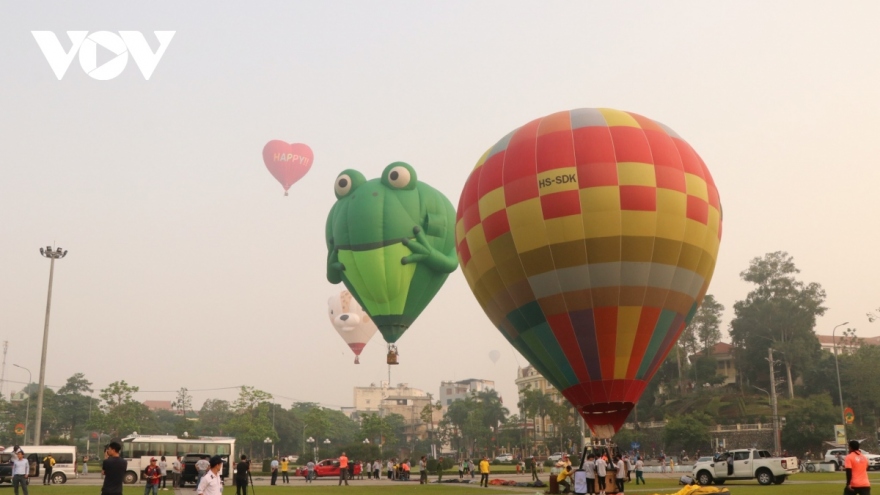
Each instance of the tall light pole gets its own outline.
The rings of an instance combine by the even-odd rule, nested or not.
[[[29,413],[29,404],[30,394],[28,391],[27,396],[27,403],[26,412],[25,429],[24,434],[23,445],[27,445],[27,436]],[[13,366],[17,367],[24,370],[28,372],[29,375],[28,386],[32,383],[32,377],[31,373],[28,369],[13,363]],[[27,387],[24,388],[27,389]]]
[[[774,445],[775,451],[774,455],[778,456],[781,455],[780,434],[780,430],[778,412],[778,408],[775,378],[775,371],[773,355],[773,347],[768,347],[768,355],[770,378],[770,395],[773,418],[774,438]]]
[[[835,326],[832,332],[832,338],[834,349],[835,364],[836,368],[837,380],[839,392],[839,398],[842,422],[844,429],[844,445],[846,442],[846,432],[845,428],[846,424],[844,409],[844,406],[842,398],[842,390],[840,378],[839,366],[837,354],[838,354],[837,346],[837,342],[835,336],[836,329],[840,327],[848,324],[848,322],[845,322],[836,326]]]
[[[41,255],[50,259],[50,272],[45,319],[39,380],[39,385],[36,410],[34,445],[41,445],[41,433],[42,410],[44,394],[45,374],[48,339],[53,279],[54,271],[54,263],[56,259],[60,259],[66,256],[67,251],[59,247],[54,250],[48,245],[46,248],[40,248]]]

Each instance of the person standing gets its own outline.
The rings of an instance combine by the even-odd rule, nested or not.
[[[727,465],[727,472],[728,476],[732,476],[734,472],[734,455],[732,452],[728,452],[727,456],[728,456],[726,461]]]
[[[428,484],[427,469],[427,456],[422,456],[419,462],[420,474],[420,484]]]
[[[88,473],[88,464],[89,458],[87,455],[83,457],[82,462],[82,470],[81,475],[85,477]]]
[[[277,481],[278,475],[279,463],[277,458],[273,458],[270,464],[271,476],[271,486],[275,486]]]
[[[343,451],[338,459],[339,465],[339,481],[338,485],[341,486],[344,481],[347,487],[348,485],[348,467],[349,461],[344,451]]]
[[[386,465],[387,469],[387,477],[389,480],[393,479],[393,461],[389,460]]]
[[[381,463],[379,460],[375,460],[373,464],[374,478],[374,479],[378,480],[380,476],[381,468]]]
[[[56,462],[51,453],[42,459],[44,471],[43,481],[43,485],[47,485],[51,484],[53,468]]]
[[[467,466],[467,461],[463,459],[462,459],[459,464],[458,471],[459,475],[459,479],[463,479],[463,476]]]
[[[16,459],[12,461],[13,466],[12,473],[12,483],[15,495],[19,495],[19,485],[23,491],[23,495],[28,495],[28,481],[30,469],[30,464],[24,456],[24,452],[19,449],[16,452]]]
[[[367,473],[367,475],[368,479],[372,479],[372,464],[370,461],[366,461],[363,467],[362,474],[364,469]]]
[[[617,490],[619,495],[624,495],[625,491],[624,486],[627,474],[626,464],[619,454],[616,458],[616,478]]]
[[[280,465],[283,483],[289,484],[289,477],[288,473],[289,465],[289,459],[285,456],[283,456]]]
[[[468,459],[467,462],[467,469],[469,473],[471,478],[474,479],[475,475],[476,467],[472,459]]]
[[[538,478],[537,469],[537,462],[534,456],[532,456],[531,459],[531,469],[532,481],[536,481],[540,478]]]
[[[315,476],[313,475],[315,468],[315,464],[313,461],[309,461],[306,466],[306,481],[310,483],[311,483]]]
[[[868,466],[868,459],[860,450],[860,443],[856,440],[851,440],[848,445],[849,447],[849,453],[846,457],[844,463],[846,474],[846,492],[856,495],[870,495],[870,485],[867,474]]]
[[[490,472],[489,463],[487,457],[483,456],[479,464],[480,473],[481,475],[480,486],[488,487],[489,477]]]
[[[201,481],[207,473],[210,468],[210,464],[206,456],[201,456],[199,460],[195,463],[195,467],[197,471],[197,475],[196,486],[198,487],[201,483]]]
[[[587,458],[583,465],[585,473],[587,489],[586,493],[591,495],[595,493],[595,486],[596,473],[595,454],[589,453]]]
[[[157,495],[158,487],[161,476],[160,468],[158,467],[156,457],[151,457],[149,466],[145,469],[144,474],[146,481],[144,495],[149,495],[152,491],[152,495]]]
[[[168,467],[165,456],[161,456],[161,457],[158,463],[158,466],[160,470],[161,480],[161,489],[164,491],[168,491],[167,486],[167,475]]]
[[[122,495],[122,490],[124,478],[127,468],[127,461],[119,456],[122,446],[117,442],[113,440],[105,449],[105,453],[106,457],[102,464],[102,474],[104,479],[101,491],[101,495]]]
[[[603,455],[602,457],[597,458],[596,463],[596,476],[598,484],[598,491],[599,495],[605,495],[606,485],[607,463]]]
[[[172,462],[172,488],[176,488],[180,486],[181,468],[181,456],[177,456]]]
[[[211,457],[209,462],[210,470],[202,479],[196,489],[198,495],[222,495],[223,483],[220,474],[223,464],[221,457],[216,455]]]
[[[239,462],[236,467],[235,481],[236,489],[236,495],[247,495],[249,464],[246,455],[242,454]]]
[[[640,455],[639,457],[638,455],[635,465],[636,485],[640,484],[639,480],[641,480],[641,484],[646,484],[645,480],[643,476],[644,463]]]

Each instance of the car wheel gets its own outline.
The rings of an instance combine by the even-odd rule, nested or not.
[[[137,483],[138,479],[138,477],[137,473],[131,471],[127,471],[125,474],[123,481],[126,484],[133,484]]]
[[[697,475],[697,481],[700,485],[705,486],[712,484],[713,478],[708,471],[700,471]]]
[[[774,477],[771,472],[767,469],[760,469],[757,474],[757,480],[759,484],[764,485],[769,485],[773,483]]]
[[[58,472],[53,474],[51,479],[53,483],[58,484],[62,484],[66,483],[67,479],[65,474],[61,472]]]
[[[773,483],[779,485],[783,484],[786,479],[786,476],[782,475],[783,476],[775,476]]]

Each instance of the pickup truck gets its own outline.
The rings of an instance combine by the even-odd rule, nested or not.
[[[325,459],[316,464],[314,472],[312,475],[313,479],[316,477],[337,477],[338,479],[340,473],[338,461],[334,459]],[[360,474],[362,467],[360,463],[355,463],[353,467],[353,473],[355,477]],[[305,475],[305,470],[302,470],[302,475]]]
[[[788,476],[798,471],[798,462],[796,457],[781,458],[773,457],[767,450],[747,449],[737,449],[718,454],[710,461],[699,461],[693,466],[692,474],[700,485],[708,485],[714,483],[720,485],[729,480],[745,480],[756,479],[760,485],[782,484]],[[728,460],[733,457],[733,474],[728,474]]]

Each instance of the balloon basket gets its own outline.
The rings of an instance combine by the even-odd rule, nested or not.
[[[356,356],[354,362],[354,364],[359,364],[359,356]]]
[[[398,353],[396,348],[393,344],[389,344],[388,348],[388,352],[386,361],[388,365],[399,365],[398,358]]]

